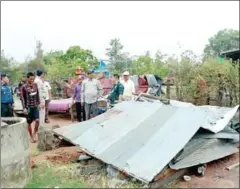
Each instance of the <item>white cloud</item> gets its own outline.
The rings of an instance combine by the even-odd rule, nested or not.
[[[65,50],[72,45],[80,45],[81,47],[91,49],[98,58],[106,58],[105,51],[111,38],[119,37],[124,46],[124,51],[130,52],[131,55],[141,54],[148,50],[153,54],[159,49],[168,54],[177,54],[186,49],[191,49],[200,55],[209,37],[215,34],[220,29],[228,28],[239,29],[239,1],[196,1],[192,2],[182,1],[177,2],[169,1],[122,1],[110,2],[104,1],[96,2],[90,1],[61,1],[57,2],[41,1],[18,2],[9,1],[1,2],[1,48],[17,60],[22,61],[28,55],[33,53],[35,45],[35,38],[41,40],[45,51],[54,50]],[[178,43],[183,47],[178,49]]]

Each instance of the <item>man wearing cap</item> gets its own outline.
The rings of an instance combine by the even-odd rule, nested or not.
[[[87,76],[89,77],[82,82],[81,97],[81,103],[84,103],[85,112],[86,118],[86,120],[90,119],[90,115],[92,111],[94,117],[98,115],[98,109],[97,102],[98,98],[102,95],[102,87],[99,81],[96,79],[94,77],[93,71],[88,71]]]
[[[45,120],[45,100],[47,95],[46,92],[44,84],[44,72],[41,70],[37,70],[36,75],[37,75],[35,81],[33,81],[37,84],[39,93],[40,103],[39,122],[39,126],[40,128],[44,126]]]
[[[129,79],[129,75],[130,75],[128,71],[125,71],[123,74],[123,80],[120,82],[122,83],[124,87],[124,91],[123,96],[124,100],[128,100],[132,99],[133,95],[134,92],[135,94],[135,86],[133,81]]]
[[[9,80],[6,74],[1,74],[1,117],[13,117],[13,105],[14,101],[13,97],[13,93],[12,89],[9,85]]]

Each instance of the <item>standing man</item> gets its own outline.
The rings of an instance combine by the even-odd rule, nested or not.
[[[1,117],[13,117],[13,103],[14,105],[13,93],[12,89],[9,85],[9,80],[7,76],[7,75],[2,73],[1,76]]]
[[[74,89],[73,96],[73,103],[76,103],[76,107],[77,119],[79,122],[87,120],[86,119],[84,107],[84,105],[85,104],[81,103],[81,97],[82,83],[83,79],[84,81],[84,76],[79,76],[78,78],[78,82],[75,87]],[[82,111],[83,113],[83,118],[81,115]]]
[[[87,79],[83,81],[82,88],[81,99],[81,103],[84,103],[85,112],[86,116],[86,120],[90,119],[90,115],[92,112],[94,117],[98,115],[98,109],[97,102],[98,98],[102,95],[102,87],[99,81],[96,79],[94,77],[93,71],[88,71],[87,75],[88,77]]]
[[[44,87],[46,95],[45,100],[45,123],[50,123],[48,115],[49,115],[48,106],[51,100],[51,87],[49,82],[45,80],[44,81]]]
[[[39,94],[38,87],[36,83],[34,83],[35,75],[31,72],[30,71],[27,75],[27,83],[22,86],[20,95],[23,108],[24,112],[25,115],[27,116],[28,130],[31,140],[31,142],[36,142],[36,135],[38,131],[39,125],[39,117],[40,99]],[[34,133],[32,133],[32,128],[31,126],[32,122],[35,122],[34,129]]]
[[[123,99],[124,87],[119,80],[120,76],[118,74],[115,74],[112,76],[112,80],[114,84],[108,97],[109,101],[110,99],[111,104],[112,104],[116,103],[114,102],[118,100],[118,101],[122,101]]]
[[[38,76],[36,77],[34,82],[37,84],[39,93],[40,104],[39,121],[39,126],[40,128],[44,126],[45,120],[45,100],[47,95],[46,92],[44,85],[44,72],[41,70],[37,70],[36,75]]]
[[[124,91],[123,96],[124,100],[131,100],[133,97],[133,93],[135,93],[135,86],[133,81],[129,79],[129,75],[130,75],[128,71],[125,71],[123,74],[123,80],[120,82],[122,83],[124,87]]]

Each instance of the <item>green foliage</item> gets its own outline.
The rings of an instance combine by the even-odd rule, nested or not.
[[[123,71],[131,65],[131,62],[129,58],[127,53],[123,53],[122,50],[123,50],[123,46],[120,41],[120,39],[114,38],[116,39],[112,39],[109,44],[111,46],[105,50],[108,52],[106,54],[109,58],[110,62],[111,62],[109,66],[111,71],[114,72],[122,73]]]
[[[196,55],[190,50],[184,51],[181,55],[181,60],[179,60],[174,56],[168,56],[159,51],[158,51],[153,59],[148,51],[145,55],[139,56],[135,61],[131,60],[129,54],[123,52],[123,46],[120,41],[120,39],[113,39],[109,42],[110,47],[106,49],[110,62],[110,71],[121,74],[123,71],[127,70],[131,72],[131,74],[155,74],[164,78],[169,74],[173,76],[173,80],[176,90],[176,96],[178,100],[191,101],[199,95],[200,76],[206,80],[207,86],[206,93],[210,95],[218,92],[220,88],[224,88],[233,98],[232,103],[235,104],[239,103],[239,64],[233,65],[230,61],[222,60],[220,64],[216,56],[223,51],[239,48],[239,30],[226,30],[221,30],[214,36],[209,39],[209,41],[204,50],[205,55],[203,61],[199,62]],[[97,58],[93,54],[91,50],[81,48],[80,46],[71,46],[66,52],[62,51],[51,51],[44,54],[41,41],[36,42],[35,54],[34,58],[29,58],[22,64],[18,64],[11,58],[6,57],[2,50],[1,57],[1,71],[5,72],[11,76],[10,79],[13,83],[18,81],[22,76],[22,74],[28,71],[34,71],[40,68],[47,71],[49,79],[54,80],[62,80],[74,76],[76,67],[79,66],[86,70],[95,68],[98,64]]]
[[[162,77],[162,78],[166,77],[168,73],[168,68],[167,63],[168,62],[164,61],[164,57],[165,59],[167,55],[162,53],[159,51],[158,51],[155,56],[155,59],[153,67],[153,73],[157,75]]]
[[[79,66],[85,70],[91,69],[95,68],[98,64],[97,57],[93,56],[92,51],[83,49],[78,46],[71,46],[65,53],[61,51],[53,51],[49,53],[44,56],[44,60],[48,74],[48,76],[52,79],[57,79],[70,77],[75,75],[75,70],[77,66]]]
[[[205,47],[204,52],[206,56],[218,56],[221,52],[235,49],[239,49],[239,30],[228,29],[224,29],[217,32],[217,34],[210,38],[209,37],[209,42]]]
[[[12,83],[16,83],[16,81],[17,81],[22,77],[23,73],[23,71],[19,69],[18,65],[17,64],[11,56],[10,58],[5,55],[3,49],[1,52],[1,61],[0,59],[1,71],[2,73],[6,73],[10,78],[9,78],[11,82]]]
[[[217,60],[217,58],[210,58],[201,63],[193,64],[189,59],[181,59],[181,61],[174,60],[168,63],[169,67],[169,71],[171,72],[174,77],[174,83],[176,87],[176,95],[179,101],[181,100],[193,102],[193,100],[196,96],[199,90],[200,85],[199,80],[199,76],[205,79],[207,86],[205,93],[210,95],[213,99],[217,100],[217,94],[219,90],[224,90],[232,96],[233,98],[232,105],[229,101],[224,104],[226,106],[239,104],[239,74],[238,76],[239,70],[239,64],[232,64],[232,61],[225,60],[220,64]],[[221,77],[218,76],[221,75]]]
[[[33,169],[32,178],[27,184],[24,188],[46,188],[48,187],[53,188],[57,186],[61,188],[82,188],[86,187],[84,182],[77,177],[73,175],[66,174],[66,172],[59,164],[53,165],[47,162],[42,162],[37,164],[36,168]],[[66,169],[70,169],[69,167],[65,168]]]
[[[147,52],[145,56],[141,56],[135,61],[134,61],[132,66],[133,74],[137,74],[140,75],[153,73],[153,60]]]

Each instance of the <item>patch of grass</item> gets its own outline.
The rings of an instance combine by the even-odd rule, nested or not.
[[[68,175],[66,175],[66,173],[60,169],[57,169],[55,166],[57,165],[51,165],[46,162],[42,162],[38,164],[37,164],[36,168],[32,169],[33,173],[32,178],[30,181],[24,188],[43,188],[48,187],[53,188],[57,186],[60,188],[83,188],[85,187],[83,181],[82,183],[81,179],[75,177],[73,178]]]
[[[36,156],[40,154],[40,152],[38,148],[36,147],[32,147],[31,150],[31,156]]]

